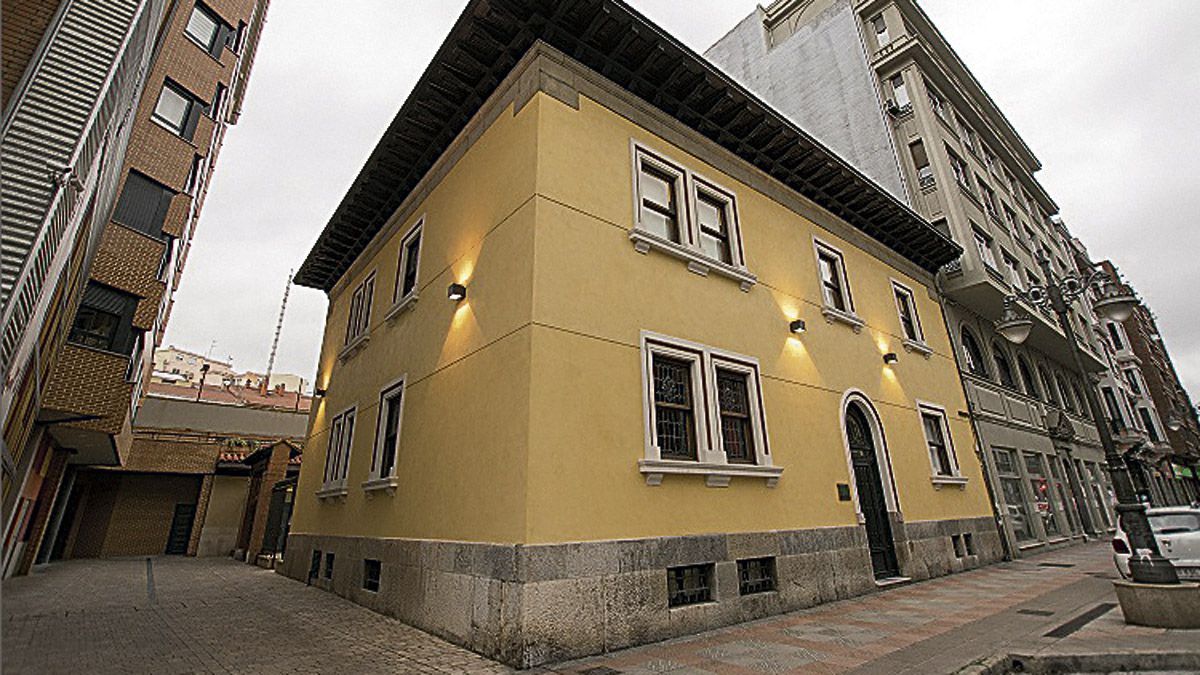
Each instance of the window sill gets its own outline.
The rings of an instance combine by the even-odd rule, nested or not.
[[[361,486],[364,492],[374,492],[386,490],[389,495],[394,495],[398,484],[398,477],[394,476],[373,479],[363,482]]]
[[[902,343],[905,350],[911,353],[917,353],[923,356],[927,359],[933,354],[933,350],[925,342],[909,339],[904,339]]]
[[[654,486],[660,485],[665,475],[706,475],[706,484],[710,487],[727,487],[733,477],[761,478],[766,480],[767,487],[775,488],[783,471],[782,467],[740,464],[722,464],[695,462],[691,461],[642,459],[638,463],[640,472],[645,475],[647,485]]]
[[[965,489],[969,479],[963,476],[955,476],[933,475],[930,480],[935,489],[940,489],[945,486],[956,486],[961,489]]]
[[[639,229],[635,229],[630,232],[629,237],[638,253],[645,254],[654,249],[685,261],[689,270],[702,276],[708,276],[709,272],[738,281],[742,291],[747,293],[757,282],[757,277],[743,269],[703,255],[689,248]]]
[[[384,320],[391,321],[395,319],[404,312],[414,307],[419,298],[417,291],[414,290],[402,298],[395,302],[385,315]]]
[[[339,351],[338,356],[339,361],[346,361],[362,349],[366,345],[370,338],[370,333],[363,333],[349,342]]]
[[[863,327],[866,323],[854,313],[843,311],[827,305],[822,308],[821,312],[828,323],[832,324],[836,322],[845,324],[851,327],[855,333],[861,333]]]
[[[345,485],[336,484],[332,484],[323,487],[316,492],[317,499],[338,498],[343,498],[347,496],[348,491]]]

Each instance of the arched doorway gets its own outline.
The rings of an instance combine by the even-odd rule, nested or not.
[[[892,533],[880,464],[874,436],[867,414],[859,403],[853,402],[847,406],[845,420],[847,441],[850,453],[859,505],[864,520],[873,571],[876,579],[881,579],[899,576],[899,567]]]

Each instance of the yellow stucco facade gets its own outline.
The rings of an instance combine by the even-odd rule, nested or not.
[[[854,485],[841,420],[847,396],[854,392],[870,402],[881,424],[895,492],[891,505],[907,522],[990,517],[991,512],[961,386],[930,275],[794,193],[781,200],[782,186],[682,128],[579,94],[576,104],[539,92],[528,101],[477,115],[478,132],[459,138],[456,158],[437,179],[422,185],[332,291],[317,384],[328,393],[313,410],[291,531],[302,534],[532,544],[858,525],[854,501],[839,501],[837,484]],[[639,467],[646,441],[641,342],[645,330],[757,359],[772,463],[784,470],[774,488],[761,478],[734,476],[727,487],[710,487],[703,476],[667,475],[660,485],[649,485]],[[721,274],[695,274],[677,256],[635,250],[629,235],[635,226],[634,143],[702,176],[734,194],[747,271],[758,278],[747,290]],[[381,391],[402,377],[405,383],[394,490],[365,490],[375,445]],[[823,319],[814,238],[841,251],[860,329]],[[331,417],[354,405],[358,411],[344,496],[319,497]],[[917,402],[944,407],[963,484],[935,483]],[[389,318],[403,238],[419,222],[423,224],[417,302]],[[372,272],[376,280],[366,343],[342,359],[353,290]],[[904,349],[892,280],[912,288],[930,355]],[[465,284],[469,295],[458,304],[446,298],[452,282]],[[787,324],[804,318],[808,331],[794,336]],[[895,366],[882,362],[888,351],[900,356]]]

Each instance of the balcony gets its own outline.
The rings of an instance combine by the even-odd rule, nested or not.
[[[992,321],[999,319],[1004,308],[1004,300],[1015,292],[999,272],[983,263],[976,254],[966,253],[955,270],[947,268],[945,289],[948,297],[986,319]],[[1034,307],[1020,300],[1019,306],[1035,323],[1025,345],[1040,352],[1074,371],[1074,366],[1071,343],[1058,325],[1056,316],[1049,310]],[[1085,370],[1092,372],[1104,372],[1108,367],[1101,356],[1097,355],[1086,339],[1080,343]]]
[[[1071,439],[1099,446],[1099,436],[1094,423],[1080,416],[1063,411],[1043,402],[983,378],[964,373],[964,383],[970,406],[977,419],[994,422],[1040,434],[1063,434],[1069,428]]]
[[[51,436],[62,446],[76,451],[70,463],[93,465],[120,465],[131,444],[130,415],[134,384],[126,379],[131,359],[125,355],[69,343],[63,346],[58,364],[46,389],[38,422],[47,425]]]

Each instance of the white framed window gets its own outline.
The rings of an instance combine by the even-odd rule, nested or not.
[[[1022,276],[1020,263],[1012,256],[1006,252],[1002,252],[1002,258],[1007,275],[1010,282],[1014,288],[1021,291],[1025,291],[1025,283]]]
[[[344,350],[348,351],[366,341],[368,332],[375,281],[375,275],[373,271],[355,290],[352,297],[347,323]]]
[[[968,124],[963,121],[961,117],[956,117],[957,122],[960,130],[960,139],[966,149],[973,153],[978,154],[979,150],[978,138],[976,133]]]
[[[1143,390],[1144,392],[1139,374],[1136,368],[1128,368],[1123,371],[1131,390],[1138,396],[1143,396]]]
[[[918,179],[919,187],[926,188],[934,186],[936,182],[935,176],[929,160],[927,152],[922,139],[916,139],[910,145],[910,153],[913,160]]]
[[[350,407],[333,418],[329,427],[329,435],[321,488],[318,492],[318,497],[346,495],[346,483],[356,422],[356,407]]]
[[[899,112],[904,113],[911,111],[911,98],[902,73],[891,77],[889,81],[893,91],[894,102]]]
[[[943,96],[925,79],[924,83],[930,105],[938,118],[948,125],[951,125],[950,107]]]
[[[998,268],[992,247],[992,239],[975,226],[972,229],[974,243],[981,259],[988,268],[995,270]]]
[[[969,171],[964,160],[955,153],[947,146],[946,150],[948,155],[952,171],[957,183],[970,194],[974,195],[974,189],[972,185]]]
[[[638,213],[638,227],[659,238],[681,245],[691,245],[690,233],[686,225],[686,207],[683,201],[685,174],[682,169],[640,148],[635,148]]]
[[[891,42],[888,27],[885,19],[883,15],[879,14],[870,21],[876,40],[878,47],[881,48],[887,45]]]
[[[643,331],[641,338],[646,445],[639,466],[649,485],[659,485],[665,474],[705,475],[708,486],[724,487],[736,476],[765,478],[769,486],[774,486],[783,470],[773,466],[769,452],[758,362],[753,358],[674,338]]]
[[[910,348],[924,346],[925,342],[913,291],[908,287],[893,279],[892,286],[905,345]]]
[[[976,174],[976,181],[979,186],[982,199],[986,213],[994,219],[999,220],[1000,216],[995,193],[991,187],[986,183],[982,177]]]
[[[841,251],[819,240],[814,239],[814,245],[819,283],[823,305],[822,313],[829,322],[839,321],[850,325],[858,332],[864,323],[856,316],[855,312],[843,255]]]
[[[393,291],[392,306],[387,318],[392,318],[401,310],[411,306],[417,300],[419,288],[420,256],[423,238],[424,218],[421,218],[401,240],[400,251],[398,256],[396,282]]]
[[[690,270],[705,277],[711,272],[737,280],[743,290],[748,291],[758,280],[747,271],[741,237],[736,198],[733,192],[632,141],[635,208],[635,226],[629,237],[639,253],[648,253],[651,248],[685,260]]]
[[[932,470],[932,477],[935,483],[965,483],[966,479],[961,474],[949,427],[948,420],[944,408],[928,403],[919,403],[918,408]]]
[[[396,474],[406,378],[403,377],[381,390],[379,402],[375,444],[373,450],[369,479],[363,483],[363,488],[368,490],[381,489],[394,489],[397,484]]]
[[[728,193],[699,179],[695,179],[691,188],[695,206],[696,224],[700,251],[705,255],[726,264],[739,266],[743,264],[740,253],[740,246],[737,240],[737,216],[734,197]]]

